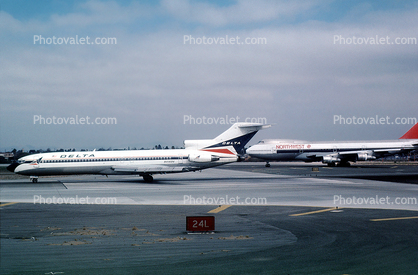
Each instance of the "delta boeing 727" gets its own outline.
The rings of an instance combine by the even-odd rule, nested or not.
[[[414,150],[418,150],[418,122],[410,130],[397,140],[381,141],[336,141],[314,142],[295,140],[285,140],[281,139],[271,140],[263,140],[247,149],[246,153],[253,157],[266,160],[266,167],[270,166],[269,161],[273,160],[278,161],[294,161],[315,162],[320,161],[329,166],[349,166],[350,162],[373,160],[377,158],[389,156],[401,153],[407,153]]]
[[[17,162],[13,163],[7,167],[8,170],[18,174],[30,176],[33,182],[37,182],[38,176],[86,174],[119,175],[129,175],[136,174],[143,177],[144,181],[149,182],[153,181],[152,174],[178,173],[183,172],[196,171],[238,161],[240,160],[239,154],[244,147],[259,130],[270,127],[270,125],[266,125],[251,123],[235,123],[229,129],[213,139],[201,140],[184,140],[185,149],[161,150],[137,150],[115,151],[97,151],[63,152],[44,153],[31,155],[20,158]]]

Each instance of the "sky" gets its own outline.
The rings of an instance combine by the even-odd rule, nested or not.
[[[233,122],[256,121],[274,125],[258,134],[249,142],[249,146],[263,139],[346,140],[397,139],[412,127],[418,116],[418,3],[414,1],[318,1],[312,0],[280,1],[191,1],[187,0],[159,1],[114,1],[0,0],[0,151],[40,149],[150,148],[157,144],[181,147],[185,139],[212,139],[230,127]]]

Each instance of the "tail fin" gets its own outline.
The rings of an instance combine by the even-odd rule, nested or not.
[[[229,150],[229,152],[235,154],[241,152],[244,147],[258,131],[262,129],[268,128],[272,125],[266,125],[255,123],[246,123],[242,122],[233,124],[230,128],[215,138],[211,140],[185,140],[184,143],[186,149],[200,149],[210,151],[224,152],[224,150]],[[224,147],[232,147],[236,151],[234,152]]]
[[[418,123],[416,124],[411,128],[401,137],[398,139],[418,139]]]

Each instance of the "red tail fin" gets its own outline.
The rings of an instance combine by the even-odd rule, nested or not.
[[[401,137],[399,138],[402,139],[418,139],[418,123],[416,124],[407,132]]]

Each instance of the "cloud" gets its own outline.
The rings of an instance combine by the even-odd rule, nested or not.
[[[144,17],[148,18],[150,13],[153,12],[151,7],[133,2],[126,6],[122,6],[118,2],[112,1],[103,2],[95,0],[91,0],[84,3],[79,4],[77,12],[62,15],[54,14],[51,17],[51,24],[62,27],[65,26],[75,26],[84,27],[92,25],[110,25],[122,23],[123,24],[129,24],[134,22],[139,18]]]
[[[250,1],[240,0],[231,5],[225,6],[219,6],[205,2],[199,2],[184,0],[178,0],[174,1],[166,0],[162,0],[162,7],[177,20],[187,22],[198,23],[206,25],[218,27],[233,24],[241,24],[265,22],[277,19],[290,18],[310,10],[320,5],[321,1],[306,1],[302,0],[292,1],[272,1],[268,0],[258,1]]]
[[[417,36],[416,6],[408,10],[382,11],[365,11],[356,22],[347,17],[335,22],[312,20],[289,24],[269,24],[289,11],[288,18],[321,7],[316,3],[298,9],[305,2],[297,2],[291,7],[281,2],[261,2],[258,8],[242,1],[224,7],[204,2],[182,2],[175,6],[165,1],[159,6],[138,6],[134,3],[123,6],[115,2],[88,1],[69,13],[53,13],[48,21],[30,20],[23,22],[2,11],[0,21],[5,28],[0,31],[4,44],[0,80],[2,87],[2,117],[1,138],[4,146],[34,143],[38,146],[83,147],[98,144],[105,147],[152,146],[156,142],[179,146],[185,138],[209,138],[224,130],[223,125],[183,125],[183,115],[216,116],[265,117],[277,126],[262,135],[269,138],[340,139],[337,132],[344,133],[344,139],[376,138],[371,128],[360,127],[350,131],[340,129],[336,132],[332,120],[334,114],[365,116],[373,115],[416,116],[416,89],[418,85],[416,45],[342,45],[334,43],[334,35],[345,37],[402,37]],[[32,119],[35,114],[47,116],[67,116],[80,115],[117,117],[119,125],[106,127],[42,127],[33,125]],[[117,45],[33,45],[33,34],[68,36],[87,33],[91,36],[116,36]],[[186,33],[198,37],[265,37],[268,44],[256,45],[190,45],[182,42]],[[145,11],[151,11],[147,18],[159,26],[147,29],[149,22],[142,25],[137,22]],[[236,28],[232,25],[260,23],[253,27]],[[386,138],[392,138],[391,133],[395,128],[386,127]],[[184,22],[202,24],[198,27],[181,24]],[[111,22],[117,23],[109,29]]]

